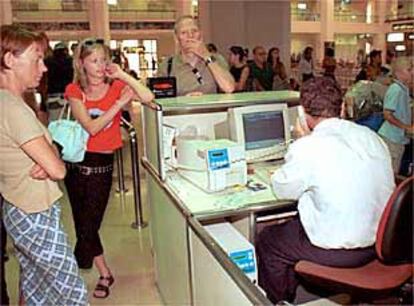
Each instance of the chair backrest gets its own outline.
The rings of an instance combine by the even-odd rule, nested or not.
[[[413,262],[413,192],[414,176],[411,176],[398,185],[390,197],[381,217],[377,232],[376,241],[376,252],[381,261],[388,264],[407,263]]]

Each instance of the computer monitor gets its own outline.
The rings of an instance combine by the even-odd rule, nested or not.
[[[236,142],[244,144],[246,152],[246,159],[248,163],[252,163],[262,161],[266,161],[283,158],[286,152],[288,143],[290,142],[290,129],[287,103],[279,103],[277,104],[272,104],[254,105],[243,107],[232,108],[228,110],[228,126],[231,139]]]

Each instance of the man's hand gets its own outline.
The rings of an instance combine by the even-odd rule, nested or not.
[[[203,94],[203,92],[197,91],[193,91],[195,92],[190,92],[185,95],[186,96],[202,96]]]
[[[186,43],[183,51],[187,53],[192,53],[196,55],[202,59],[205,60],[210,54],[202,40],[189,39]]]
[[[30,171],[29,175],[30,175],[31,178],[38,180],[45,180],[49,178],[50,178],[46,171],[39,165],[37,164],[35,164]]]
[[[297,117],[294,129],[292,133],[294,138],[299,138],[310,134],[311,132],[307,124],[303,124]]]
[[[414,134],[414,124],[413,124],[407,128],[406,131],[406,132],[410,134]]]

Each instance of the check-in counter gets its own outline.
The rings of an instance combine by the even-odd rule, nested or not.
[[[267,212],[278,213],[292,210],[295,204],[291,201],[277,199],[272,191],[266,172],[280,166],[279,162],[267,163],[249,177],[249,182],[259,182],[264,188],[255,191],[245,186],[237,186],[215,193],[209,193],[197,187],[168,166],[169,159],[174,153],[171,149],[171,142],[167,141],[169,131],[164,127],[174,127],[176,133],[192,133],[214,139],[217,127],[226,121],[228,109],[235,107],[260,104],[285,103],[292,108],[292,123],[295,119],[294,107],[298,104],[299,93],[291,91],[279,91],[275,92],[263,92],[207,95],[196,97],[187,97],[169,98],[156,100],[156,108],[144,107],[142,115],[145,151],[142,163],[148,174],[147,186],[150,211],[151,241],[156,275],[156,283],[162,298],[166,304],[179,305],[261,305],[271,304],[259,287],[250,280],[232,261],[203,226],[221,222],[229,222],[250,241],[254,243],[256,217]]]

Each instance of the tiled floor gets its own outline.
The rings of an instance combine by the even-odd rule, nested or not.
[[[149,230],[148,226],[141,230],[132,229],[131,225],[134,220],[134,208],[130,169],[129,149],[127,145],[124,149],[124,167],[126,179],[126,186],[129,190],[125,195],[125,201],[121,204],[120,195],[114,190],[119,186],[115,170],[113,190],[100,233],[103,241],[107,261],[115,277],[115,282],[111,289],[111,295],[105,299],[96,299],[91,296],[98,277],[96,270],[83,270],[82,274],[87,284],[91,305],[162,305],[154,280],[154,272],[150,246]],[[18,264],[13,254],[13,247],[9,239],[7,249],[10,259],[6,264],[6,275],[8,290],[12,305],[18,304]],[[74,245],[75,237],[71,211],[66,195],[61,200],[62,208],[62,221],[72,243]],[[142,183],[143,212],[144,220],[149,221],[147,202],[145,200],[145,182]],[[139,109],[136,107],[135,126],[140,130]],[[139,136],[138,146],[142,147],[142,141]]]

